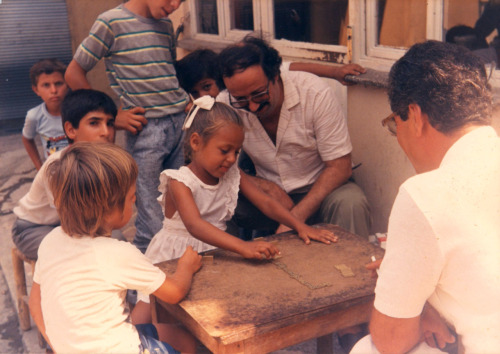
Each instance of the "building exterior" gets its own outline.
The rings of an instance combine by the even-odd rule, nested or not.
[[[413,168],[396,141],[381,125],[381,120],[391,112],[383,82],[392,64],[414,43],[428,39],[444,40],[446,31],[457,24],[473,26],[488,1],[482,0],[275,0],[186,0],[171,17],[176,28],[183,25],[178,44],[178,58],[195,49],[209,48],[217,51],[253,31],[262,31],[287,61],[311,61],[334,65],[352,62],[358,63],[370,70],[368,77],[375,77],[380,80],[367,79],[365,83],[347,87],[342,86],[335,81],[326,79],[341,99],[346,116],[353,145],[353,162],[362,164],[354,173],[355,179],[365,192],[372,206],[373,222],[373,232],[385,232],[391,207],[400,184],[414,173]],[[73,50],[87,33],[97,14],[121,2],[116,0],[67,0]],[[106,88],[107,83],[99,67],[90,79],[95,87]],[[500,71],[492,71],[491,84],[500,90]],[[494,126],[500,133],[500,111],[495,109]]]

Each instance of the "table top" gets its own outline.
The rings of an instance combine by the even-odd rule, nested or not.
[[[361,302],[365,303],[372,300],[375,280],[364,266],[371,261],[372,255],[379,259],[383,254],[383,250],[364,239],[333,225],[321,224],[315,226],[331,229],[339,238],[338,242],[330,245],[312,241],[308,246],[294,233],[290,232],[266,237],[266,241],[274,241],[281,252],[281,258],[267,261],[247,260],[238,255],[228,251],[218,249],[204,253],[213,256],[213,262],[205,262],[199,272],[195,274],[190,292],[184,300],[177,305],[170,305],[170,309],[195,333],[211,337],[226,343],[233,342],[292,325],[299,324],[310,318],[324,315],[347,308]],[[174,273],[177,261],[173,260],[157,264],[165,273]]]

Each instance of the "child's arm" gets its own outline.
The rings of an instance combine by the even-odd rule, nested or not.
[[[43,336],[47,342],[52,347],[50,343],[49,339],[46,334],[41,305],[41,295],[40,286],[37,282],[33,282],[30,294],[29,303],[29,307],[31,315],[39,331]]]
[[[161,286],[152,294],[166,302],[172,304],[176,304],[184,298],[190,289],[193,276],[201,267],[201,261],[202,257],[189,246],[188,246],[183,256],[179,258],[176,271],[172,277],[167,277]]]
[[[297,231],[299,237],[303,239],[306,244],[309,244],[311,239],[317,240],[329,244],[337,241],[337,238],[331,231],[318,229],[306,225],[296,218],[278,202],[267,195],[249,179],[247,175],[240,171],[241,176],[240,185],[240,189],[244,196],[267,216]]]
[[[120,106],[115,122],[115,128],[118,129],[127,130],[134,134],[140,132],[147,123],[147,120],[144,115],[146,110],[142,107],[133,107],[127,110],[123,110]],[[91,86],[86,77],[87,72],[73,59],[67,67],[65,75],[65,79],[69,87],[73,90],[85,88],[90,90]]]
[[[289,69],[291,71],[303,71],[311,73],[321,77],[332,78],[338,81],[345,86],[351,84],[344,80],[346,75],[358,75],[366,72],[366,69],[361,66],[357,64],[348,64],[340,66],[336,66],[316,63],[302,62],[291,62]]]
[[[29,139],[23,136],[22,137],[23,144],[30,158],[34,164],[36,169],[39,171],[42,165],[42,161],[35,143],[34,139]]]
[[[186,228],[192,236],[204,242],[215,246],[221,248],[229,250],[239,254],[246,258],[261,259],[263,255],[266,258],[270,258],[279,253],[278,249],[270,243],[261,241],[250,242],[246,242],[223,231],[203,219],[202,218],[199,211],[190,189],[181,182],[172,179],[169,183],[169,189],[174,205],[180,216]],[[166,197],[166,203],[170,200]],[[166,204],[165,209],[168,209]]]
[[[87,73],[77,62],[73,59],[68,66],[65,73],[65,80],[67,84],[72,90],[83,89],[91,89],[91,86],[86,77]]]

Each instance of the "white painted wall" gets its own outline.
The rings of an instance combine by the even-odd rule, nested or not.
[[[362,165],[353,172],[356,181],[364,191],[371,206],[373,224],[372,232],[387,232],[387,222],[391,207],[400,184],[414,173],[414,169],[402,150],[400,149],[396,139],[381,124],[381,120],[391,113],[385,89],[357,86],[348,87],[348,125],[353,147],[353,160],[355,164],[362,163]]]

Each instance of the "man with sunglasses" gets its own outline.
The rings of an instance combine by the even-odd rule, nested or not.
[[[272,189],[270,181],[280,187],[280,201],[291,208],[291,212],[302,221],[310,223],[324,222],[338,225],[357,234],[368,237],[370,225],[369,207],[365,195],[357,185],[350,180],[352,172],[351,152],[352,148],[348,133],[346,120],[332,89],[320,78],[304,72],[280,71],[281,59],[278,52],[263,40],[252,36],[247,36],[242,41],[223,50],[219,56],[222,74],[228,92],[222,92],[218,98],[239,110],[245,125],[245,137],[243,148],[254,163],[257,176],[254,180],[264,190]],[[279,226],[259,213],[252,205],[240,197],[233,220],[241,227],[253,229],[275,229]],[[276,232],[287,231],[282,224]]]
[[[377,352],[373,346],[382,353],[404,353],[413,349],[411,353],[434,352],[429,346],[443,348],[448,352],[471,353],[499,353],[500,346],[500,139],[491,125],[491,95],[486,71],[481,61],[465,48],[456,45],[434,41],[429,41],[412,46],[405,55],[394,64],[390,72],[388,94],[393,114],[385,119],[383,123],[397,139],[417,173],[402,184],[393,206],[389,220],[386,252],[380,266],[370,327],[372,341],[366,339],[357,344],[351,353]]]

